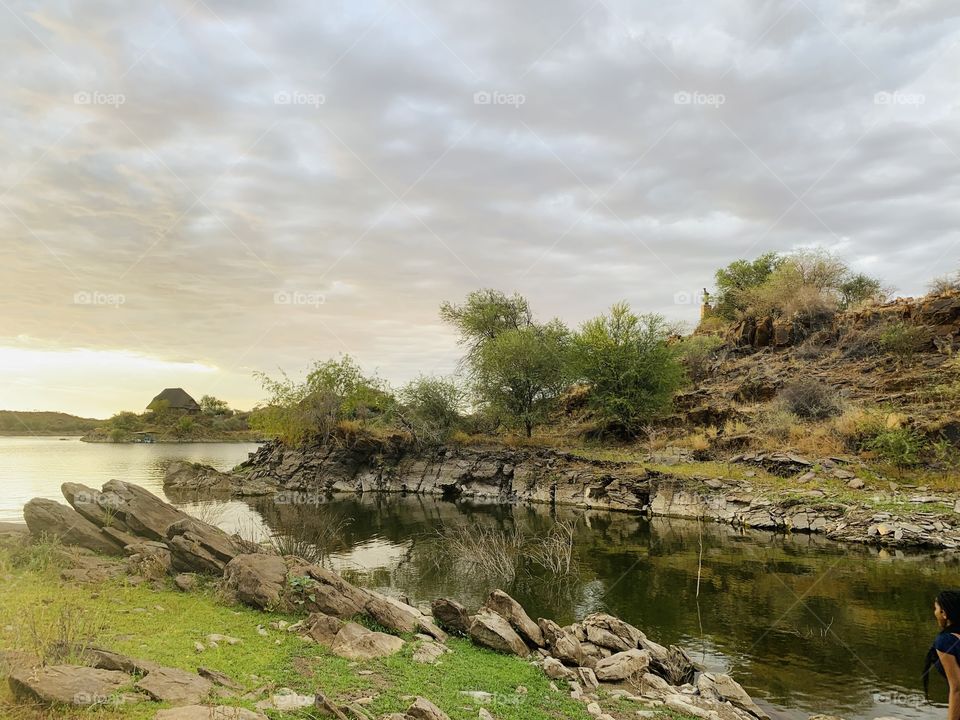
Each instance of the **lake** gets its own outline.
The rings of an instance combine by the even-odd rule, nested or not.
[[[475,609],[492,587],[501,586],[517,598],[534,618],[544,615],[565,624],[601,609],[626,619],[663,644],[677,643],[708,668],[731,673],[773,716],[794,720],[819,712],[860,720],[886,716],[927,720],[944,717],[945,683],[938,676],[931,681],[934,705],[924,701],[919,676],[925,652],[935,632],[931,609],[933,597],[940,588],[960,585],[960,565],[955,555],[923,555],[839,545],[815,536],[781,536],[713,524],[539,506],[509,506],[409,496],[341,496],[331,500],[283,493],[280,497],[222,501],[190,497],[168,498],[192,513],[250,537],[272,537],[285,546],[322,552],[327,563],[358,583],[406,595],[415,603],[448,595]],[[186,459],[228,469],[246,458],[254,445],[94,445],[48,438],[0,438],[0,520],[19,520],[23,503],[34,495],[60,499],[59,483],[70,480],[98,486],[112,477],[138,483],[162,495],[163,468],[173,459]],[[518,558],[495,571],[476,567],[456,544],[479,536],[522,539],[527,543]],[[529,560],[530,550],[542,546],[558,527],[572,532],[575,550],[570,569],[559,577]]]

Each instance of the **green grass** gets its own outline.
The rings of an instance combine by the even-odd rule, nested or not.
[[[500,720],[588,719],[585,706],[550,688],[549,680],[529,662],[480,649],[463,640],[451,639],[450,650],[437,666],[415,664],[410,658],[417,644],[413,637],[400,655],[378,661],[351,664],[290,633],[269,629],[272,620],[296,621],[295,617],[226,604],[211,585],[186,595],[165,582],[158,588],[115,580],[89,586],[61,582],[55,561],[58,551],[41,545],[26,551],[0,547],[0,648],[38,654],[64,634],[56,626],[68,624],[70,637],[86,636],[95,645],[192,672],[203,666],[224,672],[248,690],[270,684],[312,694],[318,691],[339,701],[375,696],[371,709],[377,714],[406,710],[412,696],[424,696],[446,711],[453,720],[475,719],[480,706],[459,691],[483,691],[494,696],[485,706]],[[6,685],[0,686],[0,717],[27,720],[54,718],[110,720],[117,718],[152,720],[161,703],[144,702],[117,708],[107,707],[93,710],[49,709],[15,706]],[[213,632],[242,639],[242,643],[196,652],[193,645]],[[251,699],[223,698],[218,703],[252,708],[261,695]],[[257,625],[268,627],[268,637],[258,634]],[[527,689],[526,695],[515,692],[521,684]],[[311,712],[303,711],[297,717],[312,718]]]

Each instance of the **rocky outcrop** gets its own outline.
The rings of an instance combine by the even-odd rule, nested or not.
[[[130,682],[130,677],[125,673],[114,670],[104,670],[90,667],[69,665],[57,665],[38,668],[17,668],[8,675],[8,684],[14,696],[21,700],[39,702],[45,704],[57,703],[78,706],[90,706],[104,703],[117,691]]]
[[[108,555],[123,555],[123,546],[106,533],[102,529],[70,507],[54,501],[41,498],[36,498],[25,504],[23,512],[25,521],[31,533],[37,537],[53,537],[68,545],[75,545]]]

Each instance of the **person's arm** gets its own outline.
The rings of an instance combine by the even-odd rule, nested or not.
[[[960,720],[960,666],[955,656],[938,650],[938,654],[940,662],[945,672],[949,687],[948,720]]]

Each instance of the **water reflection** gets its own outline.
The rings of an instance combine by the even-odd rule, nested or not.
[[[914,556],[834,544],[820,537],[745,533],[726,526],[573,509],[442,501],[426,497],[391,495],[336,498],[317,506],[277,505],[265,497],[247,502],[271,534],[325,537],[327,562],[360,583],[405,594],[415,603],[447,595],[474,609],[497,584],[518,599],[533,617],[550,617],[567,624],[593,611],[606,610],[635,624],[661,643],[680,643],[709,668],[733,672],[752,694],[767,701],[778,714],[789,719],[823,711],[856,719],[890,715],[908,718],[939,718],[943,711],[920,701],[919,667],[934,630],[930,614],[931,599],[940,587],[957,585],[957,560],[948,556]],[[437,530],[444,527],[477,527],[543,538],[558,520],[574,524],[577,571],[556,582],[547,573],[518,572],[512,581],[502,583],[452,558]],[[323,532],[333,518],[350,520],[334,538]],[[932,694],[940,702],[946,695],[941,682]]]

